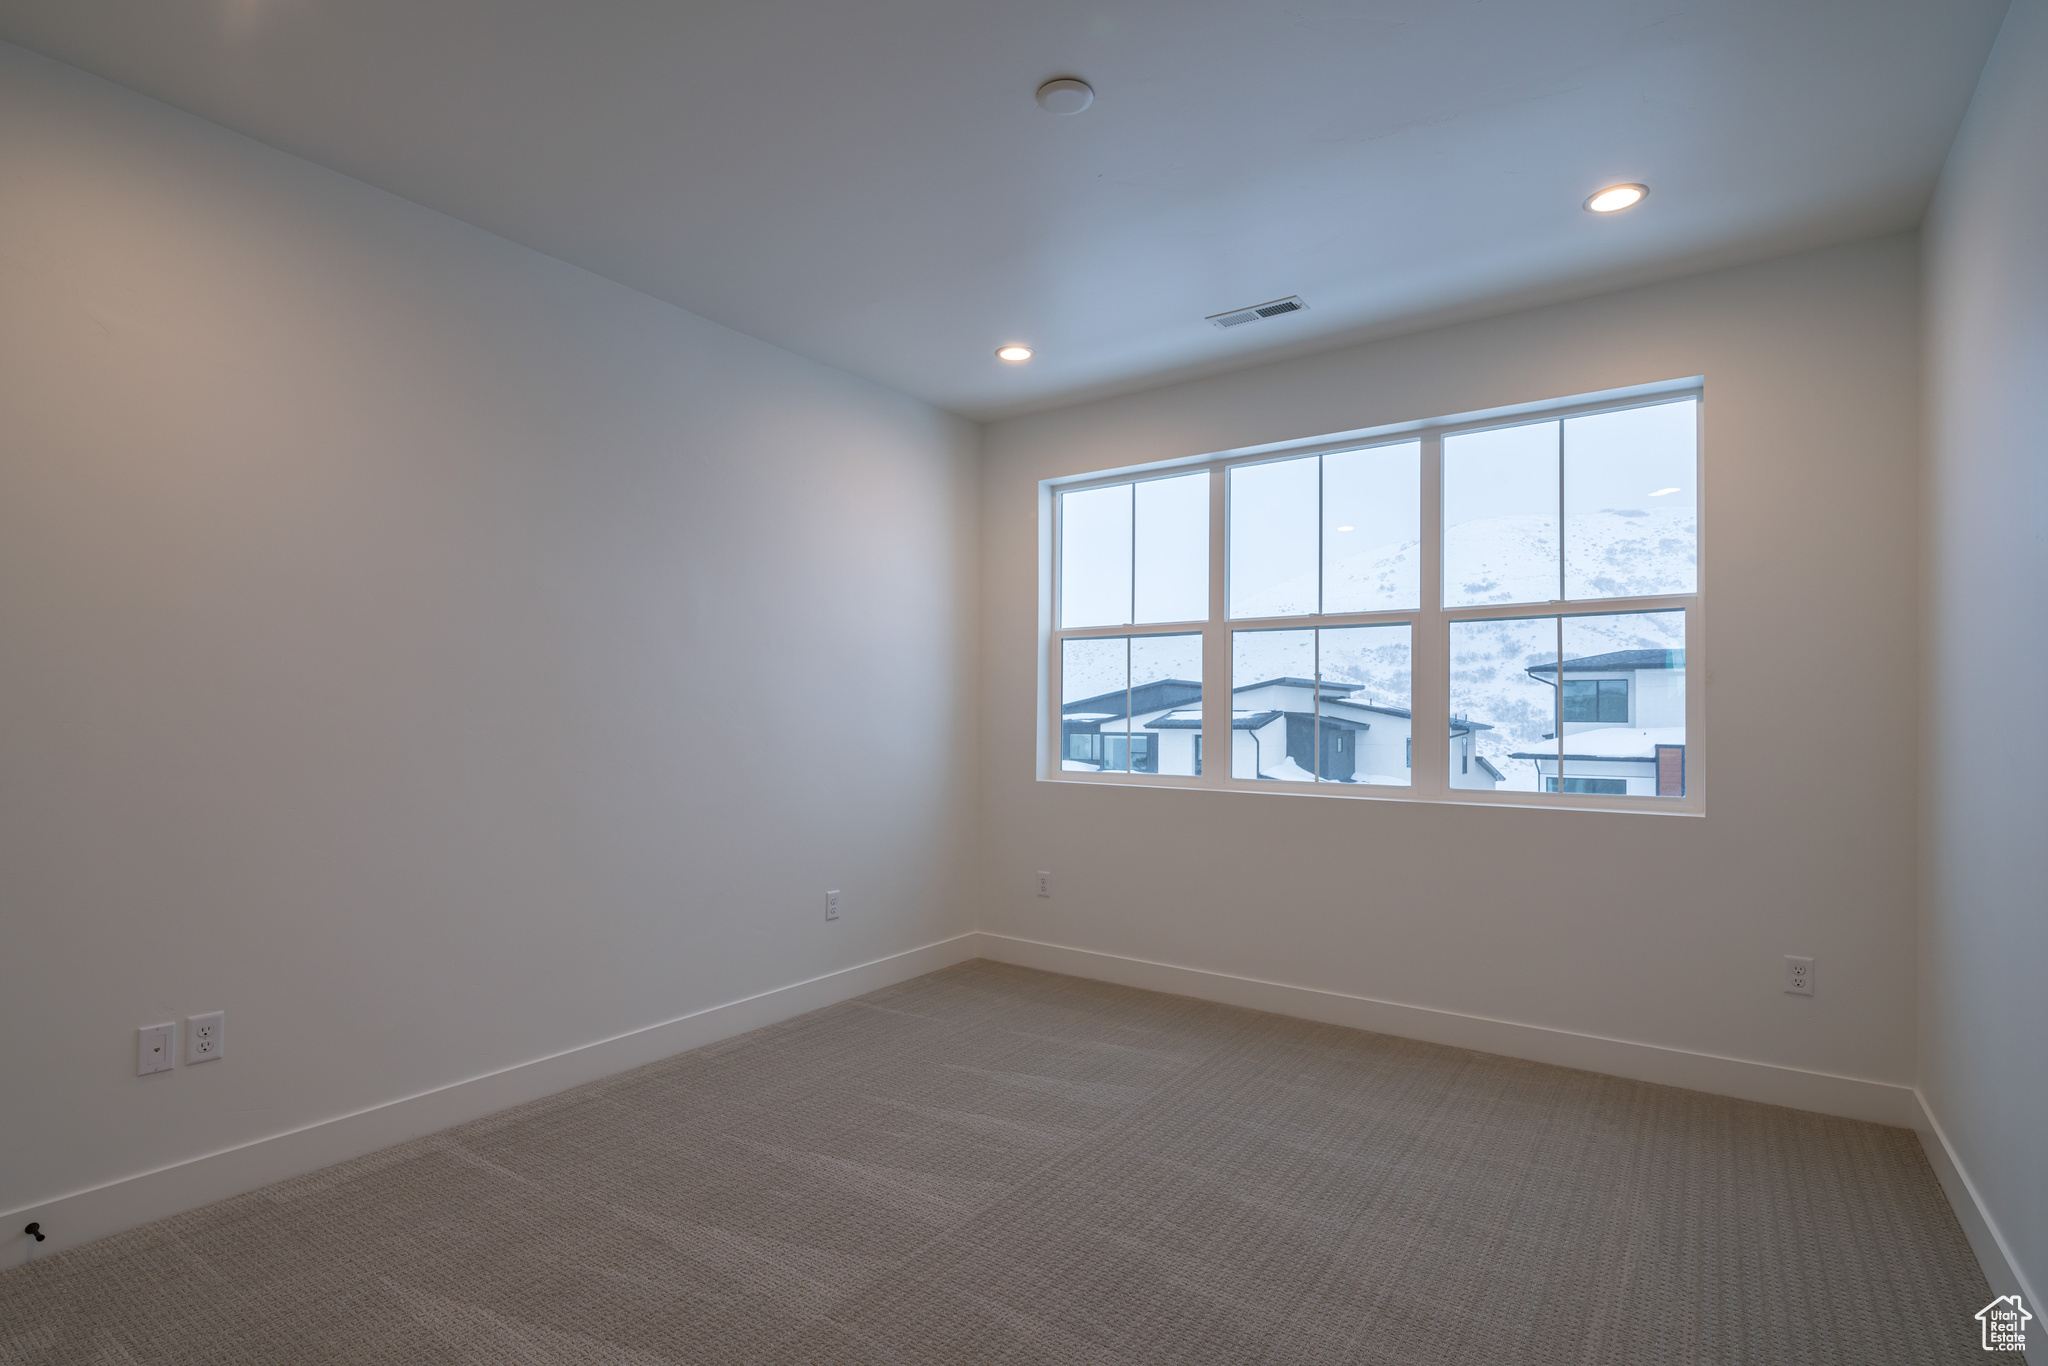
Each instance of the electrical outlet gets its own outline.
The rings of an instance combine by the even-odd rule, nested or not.
[[[1784,990],[1787,994],[1814,995],[1814,960],[1810,957],[1788,956],[1784,957]]]
[[[830,921],[840,918],[841,911],[842,893],[838,890],[829,890],[826,894],[825,920]]]
[[[1041,870],[1036,873],[1036,896],[1042,898],[1050,898],[1052,894],[1051,887],[1052,874],[1048,871]]]
[[[222,1057],[224,1045],[224,1011],[188,1017],[186,1021],[187,1043],[187,1063],[197,1063]]]
[[[138,1028],[137,1076],[171,1070],[174,1065],[175,1023],[165,1023]]]

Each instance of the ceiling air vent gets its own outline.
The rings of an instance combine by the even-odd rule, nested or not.
[[[1298,295],[1210,316],[1206,320],[1218,328],[1231,328],[1243,324],[1304,310],[1308,307]]]

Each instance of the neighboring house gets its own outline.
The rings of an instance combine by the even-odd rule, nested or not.
[[[1556,712],[1562,723],[1562,775],[1558,751],[1518,752],[1510,757],[1534,762],[1541,790],[1616,795],[1684,796],[1685,790],[1685,652],[1638,648],[1531,667],[1527,671],[1536,681],[1561,689]]]
[[[1495,729],[1487,723],[1475,722],[1461,716],[1453,716],[1450,721],[1449,785],[1453,788],[1471,788],[1493,790],[1506,776],[1476,749],[1477,731]]]
[[[1108,770],[1191,775],[1200,773],[1200,736],[1174,735],[1170,745],[1161,746],[1162,735],[1144,728],[1146,722],[1200,701],[1200,682],[1170,678],[1067,703],[1062,708],[1061,756],[1063,769],[1087,771]],[[1126,729],[1127,714],[1134,723]]]
[[[1354,699],[1362,686],[1281,676],[1233,689],[1231,773],[1235,777],[1301,781],[1325,780],[1363,784],[1407,784],[1412,763],[1410,710]],[[1172,775],[1200,775],[1203,761],[1199,684],[1184,680],[1163,680],[1134,688],[1128,696],[1129,721],[1126,729],[1126,694],[1120,691],[1067,703],[1062,709],[1061,751],[1064,769],[1123,770],[1128,757],[1130,771]],[[1491,727],[1457,718],[1451,724],[1451,784],[1456,787],[1493,787],[1503,776],[1472,748],[1473,731]]]

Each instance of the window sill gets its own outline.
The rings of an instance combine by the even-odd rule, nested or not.
[[[1508,791],[1498,792],[1448,790],[1430,793],[1389,785],[1315,784],[1243,779],[1216,780],[1204,778],[1106,773],[1087,774],[1064,771],[1037,777],[1041,783],[1133,789],[1231,793],[1247,795],[1426,804],[1633,815],[1704,817],[1704,798],[1621,797]]]

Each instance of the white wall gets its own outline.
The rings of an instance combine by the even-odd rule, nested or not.
[[[2016,0],[1943,177],[1928,227],[1929,613],[1925,663],[1929,846],[1922,932],[1919,1058],[1921,1089],[2019,1278],[2048,1289],[2048,713],[2042,691],[2048,672],[2048,3]]]
[[[1904,235],[1416,335],[991,425],[984,466],[985,928],[1090,953],[1093,959],[1019,951],[1022,960],[1114,965],[1106,954],[1804,1071],[1772,1096],[1832,1109],[1846,1092],[1802,1073],[1865,1079],[1909,1106],[1913,1064],[1918,413],[1917,240]],[[1695,375],[1706,376],[1703,570],[1706,723],[1699,747],[1714,779],[1705,817],[1607,814],[1036,781],[1034,767],[1040,479]],[[1466,1030],[1443,1015],[1337,1011],[1341,1018],[1542,1053],[1534,1035]],[[1814,998],[1781,991],[1783,954],[1818,959]],[[1705,1064],[1665,1053],[1649,1074],[1718,1086]],[[1636,1066],[1615,1049],[1592,1045],[1546,1054],[1602,1067]],[[1199,987],[1197,978],[1130,971],[1134,980]],[[1052,899],[1032,895],[1036,869],[1056,874]],[[1246,1002],[1332,998],[1247,994]]]
[[[11,47],[0,50],[0,876],[0,1210],[9,1210],[557,1052],[970,929],[977,437],[970,425]],[[226,1057],[150,1078],[134,1077],[134,1027],[216,1008],[228,1011]],[[823,923],[825,888],[847,892],[845,919]]]

